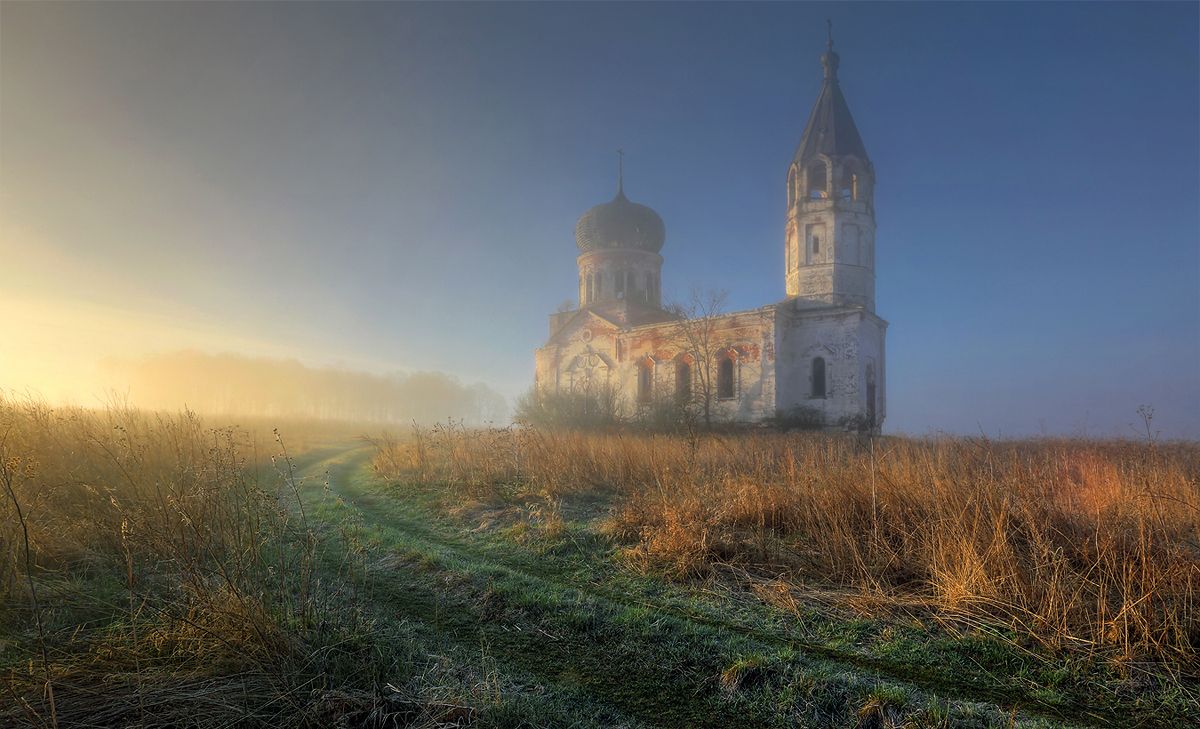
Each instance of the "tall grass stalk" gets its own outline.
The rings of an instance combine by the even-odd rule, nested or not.
[[[115,404],[102,410],[50,407],[40,402],[0,397],[0,477],[8,498],[0,504],[0,625],[16,640],[0,643],[0,685],[26,706],[20,715],[0,706],[0,726],[22,717],[35,726],[76,725],[97,715],[113,725],[165,726],[196,723],[270,725],[276,716],[296,716],[310,710],[314,690],[334,680],[320,669],[348,651],[346,633],[361,629],[333,593],[316,591],[317,541],[307,519],[290,451],[244,428],[208,426],[190,412],[174,415],[145,413]],[[278,474],[261,479],[257,453],[277,452]],[[39,697],[31,692],[34,676],[23,668],[25,652],[40,655]],[[196,686],[196,694],[165,692],[169,685]]]
[[[48,652],[41,608],[33,575],[33,561],[29,535],[28,523],[13,485],[14,475],[18,460],[9,458],[6,447],[11,427],[0,441],[0,477],[3,481],[6,492],[11,501],[22,531],[22,546],[25,570],[35,622],[44,678],[44,689],[50,713],[50,725],[56,729],[58,724]]]
[[[1095,652],[1120,660],[1149,658],[1189,664],[1200,647],[1200,444],[1056,439],[999,442],[980,438],[880,438],[761,432],[682,436],[513,429],[485,431],[443,427],[422,431],[409,441],[388,440],[375,459],[378,470],[394,479],[445,483],[474,499],[514,483],[552,499],[588,492],[608,492],[616,501],[606,527],[632,566],[687,577],[703,575],[726,563],[782,577],[793,586],[858,591],[880,604],[919,606],[944,619],[999,622],[1050,647]]]

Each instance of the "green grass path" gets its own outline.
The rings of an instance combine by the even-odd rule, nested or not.
[[[297,464],[309,513],[330,534],[336,524],[352,524],[369,548],[367,559],[347,576],[380,620],[419,624],[432,645],[465,661],[488,658],[508,683],[533,698],[517,706],[533,718],[495,712],[494,724],[510,726],[523,719],[531,726],[855,726],[859,707],[874,706],[876,715],[908,715],[916,726],[1012,726],[1124,725],[1120,709],[1081,710],[1085,700],[1066,681],[1049,691],[1037,670],[986,642],[922,640],[916,629],[910,634],[832,618],[817,612],[798,616],[775,610],[748,596],[714,597],[684,586],[629,574],[612,563],[611,547],[576,525],[567,525],[571,537],[554,545],[523,545],[497,534],[476,534],[438,514],[428,490],[384,486],[369,473],[370,448],[352,444],[307,453]],[[1155,725],[1151,716],[1141,716],[1139,725]],[[870,727],[871,711],[860,720]]]

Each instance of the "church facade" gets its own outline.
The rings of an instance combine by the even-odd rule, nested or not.
[[[660,289],[666,226],[653,210],[626,198],[620,177],[615,199],[587,210],[576,225],[579,308],[552,314],[548,341],[535,352],[535,390],[540,395],[607,392],[625,416],[635,416],[667,401],[708,410],[713,422],[758,422],[775,417],[793,417],[829,426],[878,431],[886,415],[885,342],[887,322],[875,314],[875,261],[874,170],[838,82],[839,58],[830,43],[822,57],[823,85],[786,173],[787,216],[784,239],[785,299],[756,309],[726,313],[707,310],[690,319],[663,308]]]

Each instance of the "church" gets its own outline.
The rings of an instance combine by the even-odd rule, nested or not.
[[[615,199],[587,210],[577,222],[578,308],[551,314],[548,341],[535,352],[535,392],[541,395],[608,393],[622,416],[635,417],[666,401],[700,410],[714,423],[754,423],[776,418],[823,426],[878,431],[885,417],[885,336],[888,323],[875,314],[875,262],[874,171],[838,81],[839,58],[831,39],[820,59],[825,79],[786,173],[787,212],[783,257],[786,298],[756,309],[725,313],[706,308],[689,319],[663,307],[661,288],[665,224],[655,210],[627,199],[620,175]]]

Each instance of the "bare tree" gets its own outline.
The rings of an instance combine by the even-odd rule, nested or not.
[[[674,335],[679,347],[693,358],[692,369],[692,400],[699,406],[706,427],[711,427],[713,403],[717,395],[716,360],[722,349],[722,344],[717,335],[717,322],[725,313],[727,291],[697,288],[692,289],[687,301],[669,304],[666,308],[675,318]]]

